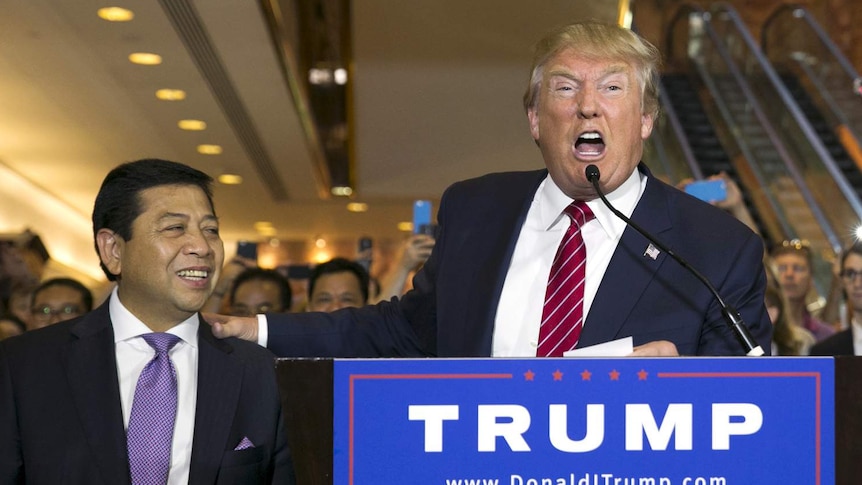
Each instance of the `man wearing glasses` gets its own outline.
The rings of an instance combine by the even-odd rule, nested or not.
[[[813,264],[812,253],[809,243],[804,240],[794,239],[782,242],[782,244],[774,248],[771,255],[774,265],[780,288],[788,303],[789,316],[794,323],[801,326],[813,334],[816,340],[820,341],[832,335],[834,331],[830,326],[810,314],[807,308],[807,296],[812,289],[813,279],[812,275]]]
[[[237,277],[229,294],[230,314],[236,316],[252,316],[262,313],[285,313],[291,311],[292,301],[292,292],[289,281],[277,271],[255,267],[246,269]]]
[[[40,328],[83,315],[93,309],[93,295],[82,283],[70,278],[55,278],[46,281],[36,288],[32,296],[31,313],[28,330]]]
[[[841,260],[841,270],[840,275],[849,312],[849,328],[835,334],[814,345],[811,349],[810,355],[827,356],[850,355],[862,355],[862,243],[857,242],[843,252]]]

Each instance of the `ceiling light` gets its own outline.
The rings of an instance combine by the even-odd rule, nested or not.
[[[218,155],[222,154],[223,150],[221,146],[214,144],[202,144],[197,146],[198,153],[206,155]]]
[[[254,223],[254,226],[255,230],[259,231],[263,229],[272,228],[273,226],[272,222],[266,221],[259,221]]]
[[[135,64],[144,65],[158,65],[162,63],[162,57],[159,55],[154,53],[136,52],[138,53],[133,53],[128,56],[129,61]]]
[[[343,68],[338,68],[333,71],[334,82],[339,85],[345,85],[348,79],[347,70]]]
[[[331,70],[323,68],[311,68],[309,70],[308,79],[310,84],[315,85],[320,85],[331,84],[333,78],[333,74]]]
[[[201,120],[188,119],[184,119],[177,122],[180,129],[191,131],[200,131],[205,130],[207,126],[206,122]]]
[[[264,237],[272,237],[276,235],[277,231],[274,227],[270,226],[271,227],[257,229],[258,234]]]
[[[348,196],[352,195],[353,191],[352,187],[346,186],[333,186],[331,189],[331,194],[335,196]]]
[[[399,222],[397,225],[398,230],[404,232],[411,232],[413,229],[413,223],[411,222]]]
[[[347,204],[347,210],[351,212],[360,213],[368,211],[368,204],[359,202],[352,202]]]
[[[171,101],[175,101],[184,100],[186,97],[186,92],[180,89],[160,89],[156,91],[156,97],[161,100]]]
[[[102,19],[113,22],[122,22],[131,21],[134,17],[134,13],[130,10],[119,7],[104,7],[106,8],[101,8],[97,11],[97,15]]]
[[[242,175],[226,173],[218,176],[217,180],[222,184],[227,185],[240,185],[243,181]]]

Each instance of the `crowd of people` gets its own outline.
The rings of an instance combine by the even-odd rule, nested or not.
[[[797,355],[854,352],[862,346],[853,331],[862,312],[862,245],[854,245],[843,255],[838,272],[848,302],[850,329],[841,331],[808,312],[814,254],[804,241],[786,241],[765,256],[762,240],[736,209],[737,186],[719,210],[656,178],[640,158],[658,113],[658,50],[632,32],[615,26],[582,22],[557,29],[537,44],[524,104],[530,133],[545,160],[545,170],[489,175],[453,184],[442,197],[437,239],[419,234],[409,239],[375,295],[364,265],[340,257],[311,268],[306,302],[298,306],[287,276],[238,256],[226,263],[209,176],[183,164],[150,158],[120,165],[104,178],[93,209],[93,238],[105,277],[115,285],[105,302],[96,306],[88,288],[71,278],[50,279],[32,287],[10,287],[4,305],[11,312],[0,324],[3,335],[21,333],[0,343],[0,481],[115,483],[150,479],[157,483],[212,483],[293,483],[293,473],[271,358],[277,356],[400,357],[557,357],[572,349],[632,337],[632,356],[745,355],[713,296],[692,274],[619,217],[619,212],[682,253],[740,313],[757,345],[768,354]],[[168,411],[170,430],[144,431],[155,414]],[[230,467],[253,449],[256,463],[248,467]],[[92,436],[107,444],[91,454]],[[170,399],[154,412],[152,401]],[[65,467],[39,466],[53,461]]]

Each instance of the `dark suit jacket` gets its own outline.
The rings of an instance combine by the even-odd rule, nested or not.
[[[349,309],[331,314],[269,315],[269,347],[279,356],[410,356],[433,355],[444,357],[490,356],[496,310],[514,248],[536,190],[548,171],[542,171],[493,174],[455,184],[444,193],[439,212],[440,233],[432,255],[414,279],[414,289],[399,300],[357,310]],[[702,283],[663,252],[654,260],[644,254],[650,242],[634,230],[627,227],[610,262],[585,321],[578,347],[583,347],[632,335],[635,345],[657,340],[672,340],[682,355],[743,355],[742,348],[724,320],[715,298]],[[737,308],[764,350],[770,350],[771,328],[764,306],[765,273],[762,264],[763,244],[761,238],[728,214],[655,179],[642,164],[640,168],[648,177],[646,188],[632,215],[633,220],[687,260],[715,286],[725,302]]]
[[[810,355],[815,356],[855,356],[854,350],[852,329],[848,328],[840,332],[838,332],[812,346],[810,350]]]
[[[0,342],[0,483],[57,484],[121,484],[130,482],[125,432],[118,383],[114,338],[108,307],[107,302],[86,316]],[[208,325],[201,320],[199,331],[198,386],[189,484],[236,483],[293,483],[293,471],[284,431],[272,354],[256,345],[234,339],[220,340],[214,338]],[[256,447],[247,450],[232,451],[247,436]]]

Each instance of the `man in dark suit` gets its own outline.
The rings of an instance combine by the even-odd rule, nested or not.
[[[579,227],[587,253],[582,309],[585,318],[577,348],[632,336],[635,356],[687,355],[739,355],[744,353],[710,292],[686,270],[617,218],[601,202],[584,169],[592,163],[601,171],[600,185],[613,205],[686,259],[716,286],[726,302],[738,309],[760,346],[768,351],[772,331],[764,306],[765,278],[761,239],[732,217],[657,180],[639,160],[658,113],[657,50],[629,30],[614,26],[588,23],[567,26],[552,33],[537,44],[529,86],[524,101],[532,136],[541,150],[547,171],[494,174],[454,184],[443,196],[438,216],[440,233],[431,257],[414,279],[414,289],[399,300],[325,316],[313,314],[262,317],[260,322],[214,316],[210,319],[218,336],[232,335],[260,342],[279,355],[392,356],[432,355],[441,356],[537,356],[546,288],[555,253],[570,222],[562,210],[575,201],[584,201],[596,218]]]
[[[107,302],[89,314],[5,341],[0,346],[0,483],[56,484],[189,483],[294,483],[293,470],[287,445],[271,353],[256,345],[235,339],[215,339],[208,324],[201,325],[198,312],[213,290],[224,255],[211,195],[211,177],[190,167],[162,160],[143,160],[118,166],[105,178],[94,206],[93,223],[96,248],[106,275],[118,284]],[[143,380],[159,372],[151,370],[159,355],[148,339],[156,335],[173,342],[159,377],[173,382],[170,391],[156,393],[160,408],[144,404]],[[149,441],[170,420],[163,443]],[[153,460],[153,448],[164,445],[166,449],[159,463]],[[140,417],[149,409],[156,413],[156,420]],[[134,430],[130,420],[145,423],[144,428]],[[134,434],[142,438],[134,443],[126,438]],[[143,481],[155,469],[158,475]],[[144,455],[131,451],[140,446]]]

